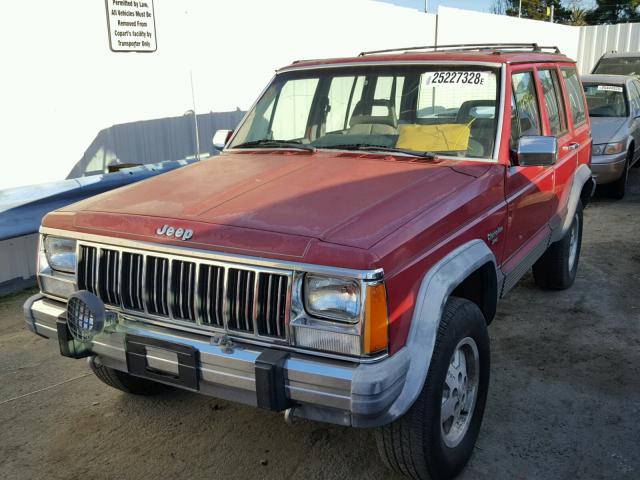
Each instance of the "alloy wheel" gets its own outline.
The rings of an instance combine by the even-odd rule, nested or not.
[[[479,377],[479,356],[476,342],[470,337],[465,337],[458,344],[453,352],[445,379],[442,397],[440,421],[443,440],[448,447],[454,448],[462,441],[470,425],[478,393]]]

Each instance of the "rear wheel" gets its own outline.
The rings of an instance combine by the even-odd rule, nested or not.
[[[381,458],[390,469],[415,479],[446,479],[455,477],[465,466],[473,451],[483,417],[489,381],[489,340],[484,316],[476,305],[468,300],[452,297],[445,306],[427,378],[419,397],[403,417],[377,430],[376,439]]]
[[[125,373],[100,364],[98,360],[92,358],[89,362],[90,368],[99,380],[111,387],[130,394],[147,396],[160,394],[172,388],[169,386]]]
[[[550,245],[544,253],[533,266],[533,274],[535,282],[539,287],[547,289],[565,289],[570,287],[574,283],[577,272],[582,240],[583,220],[582,204],[579,200],[573,219],[571,226],[562,239]]]

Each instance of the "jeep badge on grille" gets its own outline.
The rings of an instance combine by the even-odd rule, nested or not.
[[[178,239],[187,240],[191,239],[193,236],[193,230],[189,229],[177,228],[177,229],[166,224],[156,230],[157,235],[165,235],[169,237],[173,236]]]

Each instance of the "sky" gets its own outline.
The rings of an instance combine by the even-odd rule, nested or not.
[[[492,0],[428,0],[428,10],[432,13],[437,13],[437,9],[439,5],[456,8],[486,12],[490,12]],[[384,2],[406,7],[422,10],[425,8],[425,0],[378,0]],[[591,7],[595,2],[592,0],[583,0],[582,4],[587,7]]]
[[[438,5],[457,8],[487,12],[490,10],[491,0],[428,0],[428,9],[432,14],[437,12]],[[424,10],[425,4],[425,0],[381,0],[385,2],[395,4],[400,6]]]

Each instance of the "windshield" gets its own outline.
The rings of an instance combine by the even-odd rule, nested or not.
[[[640,57],[611,57],[607,58],[602,58],[597,65],[593,72],[595,74],[635,75],[640,75]]]
[[[306,145],[317,148],[354,149],[398,149],[404,151],[488,159],[492,157],[496,133],[496,126],[498,89],[496,71],[481,67],[454,68],[443,66],[388,68],[374,67],[344,68],[279,74],[248,115],[229,147],[234,148],[254,147],[261,144],[267,146]]]
[[[583,83],[586,98],[590,116],[595,117],[624,117],[628,116],[628,112],[627,103],[625,98],[623,86],[619,85],[596,84],[592,83]]]

